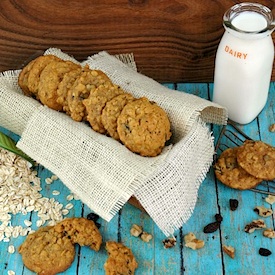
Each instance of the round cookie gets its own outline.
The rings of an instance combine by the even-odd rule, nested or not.
[[[73,261],[75,256],[75,249],[70,239],[61,232],[57,232],[53,226],[49,226],[47,227],[43,227],[28,236],[24,242],[19,248],[19,253],[22,254],[22,259],[25,266],[29,269],[39,274],[55,275],[56,274],[64,271],[69,268]]]
[[[249,189],[253,188],[259,184],[262,180],[255,177],[246,172],[237,162],[237,157],[239,146],[234,148],[229,148],[222,152],[216,163],[214,167],[215,174],[218,180],[229,187],[236,189],[243,190]]]
[[[40,76],[45,67],[51,62],[54,61],[62,61],[61,59],[53,55],[45,55],[37,57],[34,61],[34,63],[29,73],[28,78],[28,87],[30,92],[33,96],[34,97],[39,100],[38,93],[38,89],[40,78]]]
[[[140,154],[142,156],[146,156],[151,157],[156,156],[161,153],[166,141],[171,137],[170,124],[167,114],[163,109],[156,104],[151,102],[146,98],[143,97],[127,104],[123,109],[117,120],[117,129],[119,136],[119,138],[124,145],[133,152]]]
[[[113,84],[109,83],[103,85],[101,85],[92,92],[90,94],[88,98],[84,100],[83,101],[84,106],[85,105],[87,113],[87,119],[89,122],[94,131],[101,133],[106,133],[106,129],[104,127],[102,123],[101,118],[102,111],[106,104],[110,100],[118,95],[123,94],[124,92],[121,88]]]
[[[18,79],[18,84],[22,90],[24,94],[24,95],[29,96],[33,96],[29,89],[28,80],[29,74],[32,69],[33,66],[36,60],[31,60],[33,61],[29,62],[26,66],[22,67],[24,68],[20,71]]]
[[[127,247],[120,243],[118,243],[113,241],[110,241],[106,242],[106,249],[108,253],[109,256],[107,260],[104,265],[104,270],[105,268],[106,275],[123,274],[134,274],[135,270],[138,266],[138,264],[131,250]]]
[[[271,180],[275,179],[275,148],[270,145],[265,143],[261,141],[256,141],[246,140],[242,146],[238,149],[237,159],[240,166],[250,174],[257,178],[265,180]]]
[[[119,140],[119,136],[117,130],[117,121],[118,117],[123,109],[127,103],[131,102],[136,99],[130,94],[126,93],[125,93],[115,97],[106,103],[106,104],[102,112],[101,119],[103,125],[109,135],[113,138],[117,140]]]
[[[58,95],[57,94],[57,89],[59,84],[63,78],[64,74],[70,71],[82,67],[70,61],[52,61],[45,67],[41,73],[39,82],[38,87],[38,95],[39,99],[42,103],[50,108],[58,111],[62,111],[62,105],[57,102]]]
[[[76,121],[81,121],[86,119],[87,114],[85,106],[83,104],[83,100],[88,98],[91,93],[98,87],[103,84],[107,84],[111,85],[110,79],[102,71],[96,70],[85,70],[77,77],[73,85],[68,91],[67,99],[70,116]]]
[[[97,227],[93,221],[83,218],[67,218],[55,225],[55,230],[60,233],[65,232],[66,236],[68,236],[73,244],[78,244],[81,246],[88,246],[92,249],[98,252],[102,243],[102,237]]]

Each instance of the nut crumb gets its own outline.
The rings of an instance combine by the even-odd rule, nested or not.
[[[266,202],[272,205],[275,201],[275,196],[273,195],[268,195],[265,199]]]
[[[267,237],[268,238],[275,238],[275,231],[273,229],[269,228],[263,231],[263,236]]]
[[[234,247],[230,246],[223,245],[222,247],[223,251],[233,259],[234,259],[235,255],[235,251]]]
[[[141,235],[143,231],[143,230],[142,226],[136,225],[138,224],[133,224],[130,230],[130,234],[135,237],[137,237],[141,236]]]
[[[273,211],[271,209],[267,208],[266,208],[263,206],[256,206],[254,209],[255,212],[259,215],[263,217],[267,217],[272,215],[273,213]]]
[[[194,233],[191,232],[189,233],[188,234],[184,236],[185,246],[190,248],[194,250],[200,249],[200,248],[204,247],[205,244],[203,240],[201,240],[197,239]]]
[[[273,125],[272,123],[269,127],[269,131],[271,132],[275,132],[275,122]]]
[[[165,250],[167,248],[171,248],[175,246],[177,241],[176,242],[176,238],[173,236],[171,237],[166,239],[162,241],[164,245]]]
[[[266,228],[266,225],[263,220],[259,219],[260,220],[253,220],[249,225],[248,223],[245,227],[245,232],[249,233],[253,233],[256,229]]]
[[[142,232],[142,235],[141,233],[140,237],[144,242],[148,242],[154,237],[152,235],[146,232]]]

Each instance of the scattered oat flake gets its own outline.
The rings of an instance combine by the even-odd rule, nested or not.
[[[53,190],[52,195],[60,195],[60,191],[56,190]]]
[[[8,273],[6,274],[11,275],[15,275],[16,273],[12,270],[8,270]]]
[[[13,254],[15,251],[15,247],[13,245],[9,245],[8,248],[8,253]]]
[[[46,184],[50,184],[54,181],[50,178],[46,178],[45,180]]]
[[[28,227],[32,225],[32,222],[28,220],[24,220],[24,224]]]
[[[52,181],[58,180],[58,177],[56,175],[52,175],[51,178]]]
[[[74,195],[73,194],[69,194],[66,198],[69,202],[70,201],[74,199]]]
[[[63,208],[62,213],[64,216],[68,215],[69,211],[68,209],[64,209]]]
[[[71,203],[69,203],[64,207],[69,210],[73,208],[75,206]]]

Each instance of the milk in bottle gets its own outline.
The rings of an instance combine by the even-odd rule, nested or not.
[[[227,108],[230,119],[241,124],[245,124],[250,122],[257,117],[266,104],[272,71],[274,55],[274,48],[271,34],[273,30],[273,19],[271,11],[266,7],[259,4],[251,3],[242,3],[234,6],[224,14],[224,23],[225,32],[221,40],[217,51],[215,64],[213,101]]]

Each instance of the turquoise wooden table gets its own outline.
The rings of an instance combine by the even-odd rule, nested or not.
[[[137,275],[166,274],[206,274],[212,275],[217,274],[275,274],[274,268],[275,256],[275,240],[262,236],[262,229],[250,234],[244,231],[245,226],[253,220],[261,218],[252,210],[257,206],[273,207],[265,201],[267,195],[250,191],[239,191],[228,188],[217,181],[211,168],[200,188],[196,207],[191,219],[176,232],[177,243],[175,247],[168,249],[163,248],[163,241],[165,237],[148,215],[129,204],[125,205],[113,219],[108,223],[101,219],[97,220],[101,225],[100,229],[104,241],[111,240],[122,242],[131,248],[138,262],[139,266],[136,272]],[[49,198],[54,198],[64,205],[72,203],[74,207],[70,209],[67,216],[86,217],[91,211],[77,199],[70,200],[70,191],[58,179],[47,185],[45,179],[52,177],[52,173],[39,165],[37,169],[42,185],[42,195]],[[275,146],[275,133],[269,132],[269,126],[275,122],[275,84],[271,83],[268,103],[257,119],[247,125],[239,127],[253,139],[262,140]],[[96,253],[87,247],[77,247],[76,257],[71,267],[62,274],[71,275],[104,274],[103,265],[107,258],[106,252],[103,245],[100,251]],[[17,238],[10,238],[10,242],[0,241],[0,274],[29,275],[33,273],[23,266],[20,254],[16,250],[13,254],[8,252],[8,247],[13,246],[17,249],[25,237],[21,236]],[[207,99],[211,99],[213,85],[205,83],[197,84],[169,84],[163,85],[182,91],[194,94]],[[198,239],[204,240],[206,246],[196,251],[184,246],[183,236],[192,231]],[[145,231],[153,235],[153,239],[148,243],[130,235],[130,229],[133,223],[142,225]],[[33,222],[33,229],[37,228],[35,224],[37,217],[35,213],[25,215],[15,215],[11,221],[13,225],[24,225],[24,220],[29,220]],[[218,212],[223,218],[219,230],[209,234],[203,232],[203,227],[214,221]],[[228,245],[235,248],[235,259],[231,258],[221,250],[223,245]],[[238,199],[239,205],[235,211],[230,211],[229,199]],[[211,125],[216,143],[222,127]],[[258,253],[260,248],[267,248],[273,253],[266,258]],[[269,228],[274,228],[274,217],[263,218]],[[3,132],[17,140],[15,135],[2,128]],[[60,194],[53,195],[53,190],[59,190]],[[228,139],[224,138],[223,143],[227,143]],[[267,187],[262,187],[264,191]]]

